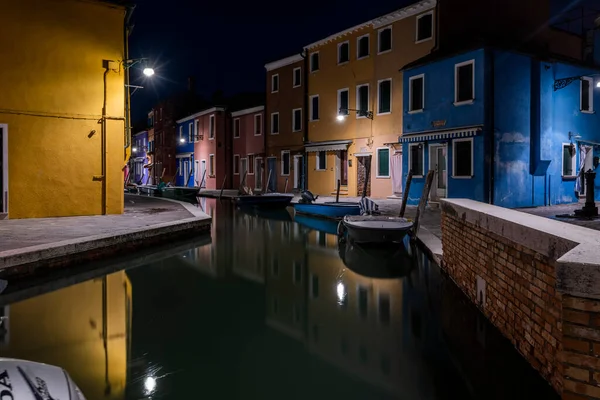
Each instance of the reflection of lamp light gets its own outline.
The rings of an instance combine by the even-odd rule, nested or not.
[[[156,379],[153,377],[149,376],[148,378],[147,376],[144,382],[144,388],[148,394],[153,393],[156,387]]]
[[[338,282],[336,289],[338,300],[339,303],[342,303],[344,301],[346,294],[346,288],[342,281]]]

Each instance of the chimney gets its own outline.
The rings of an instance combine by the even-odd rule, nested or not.
[[[192,76],[188,77],[188,91],[194,93],[195,91],[195,81],[194,77],[190,77]]]

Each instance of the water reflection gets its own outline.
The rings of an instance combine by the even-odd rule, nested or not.
[[[203,397],[225,399],[305,398],[388,399],[453,399],[558,398],[500,335],[484,320],[458,290],[425,255],[410,246],[404,252],[366,252],[361,248],[338,247],[335,223],[294,217],[288,211],[259,213],[254,210],[238,210],[214,200],[202,199],[198,206],[213,217],[212,240],[179,244],[167,250],[157,249],[112,263],[112,272],[77,281],[64,278],[41,287],[9,291],[0,297],[9,321],[4,335],[0,334],[0,355],[45,362],[65,367],[90,400],[110,398],[121,399],[157,398],[176,399]]]

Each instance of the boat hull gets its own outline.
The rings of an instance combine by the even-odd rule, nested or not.
[[[360,206],[356,203],[337,203],[333,202],[331,203],[298,203],[294,204],[294,208],[297,213],[321,218],[334,219],[340,219],[348,215],[360,215]]]
[[[275,209],[280,208],[286,208],[291,202],[293,198],[293,195],[270,195],[255,195],[239,196],[234,198],[234,200],[238,206],[243,207],[254,207]]]
[[[403,218],[379,216],[361,216],[359,217],[345,217],[341,223],[345,229],[348,239],[356,243],[397,243],[402,242],[404,238],[412,229],[413,223]]]

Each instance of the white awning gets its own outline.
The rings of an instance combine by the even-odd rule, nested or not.
[[[340,151],[347,150],[349,145],[352,143],[352,140],[348,140],[346,141],[336,141],[324,142],[309,144],[305,144],[305,151],[308,152],[333,151]]]
[[[398,141],[399,143],[414,142],[418,142],[436,140],[449,139],[456,138],[471,137],[476,136],[482,129],[482,126],[472,127],[452,130],[442,131],[431,131],[412,133],[407,133],[399,137]]]
[[[358,157],[365,157],[374,155],[371,153],[373,152],[360,152],[358,153],[354,153],[353,156]]]

